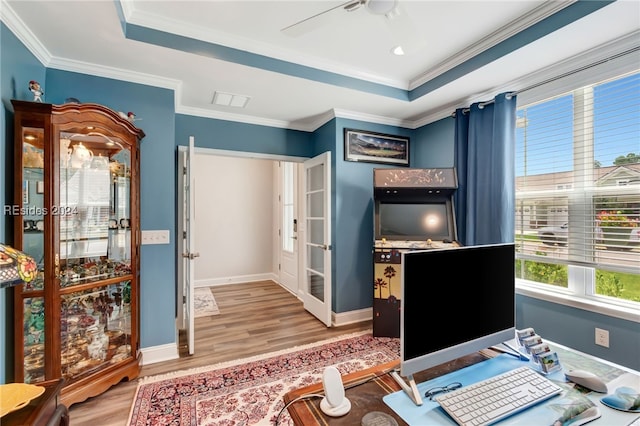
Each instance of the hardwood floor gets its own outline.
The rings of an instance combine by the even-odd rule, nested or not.
[[[369,321],[338,327],[328,328],[305,310],[300,300],[271,280],[258,282],[213,287],[213,293],[220,310],[220,315],[195,319],[195,354],[183,356],[175,360],[143,366],[140,377],[157,375],[261,354],[302,345],[337,336],[371,329],[373,323]],[[125,426],[137,386],[137,379],[130,382],[122,382],[101,395],[70,407],[71,425],[114,426]]]

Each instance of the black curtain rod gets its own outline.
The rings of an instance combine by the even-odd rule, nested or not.
[[[640,46],[635,46],[635,47],[595,62],[550,78],[526,87],[520,90],[510,92],[506,95],[508,99],[512,96],[516,95],[549,83],[585,70],[602,64],[638,51],[640,50]],[[480,108],[495,102],[493,99],[485,102],[481,102],[479,105]],[[469,112],[471,108],[465,108],[461,111],[465,114]],[[455,117],[455,110],[450,116]]]

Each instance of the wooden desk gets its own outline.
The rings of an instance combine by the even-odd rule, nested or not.
[[[325,425],[343,425],[348,426],[359,425],[363,416],[367,413],[373,411],[385,412],[395,418],[399,425],[408,425],[394,411],[385,404],[382,398],[388,394],[401,390],[400,385],[388,373],[399,366],[399,360],[343,376],[343,383],[346,389],[345,393],[352,405],[350,412],[345,416],[334,418],[324,415],[319,407],[321,398],[307,398],[294,402],[287,408],[296,426]],[[486,350],[469,355],[413,375],[417,382],[423,382],[477,363],[499,354],[498,352]],[[303,395],[314,393],[323,393],[322,382],[288,392],[283,398],[286,404]]]
[[[59,378],[59,380],[40,383],[36,385],[45,387],[45,392],[40,396],[31,401],[28,405],[1,418],[0,423],[3,426],[69,426],[69,417],[67,407],[61,404],[60,399],[60,394],[64,380]]]
[[[319,407],[321,398],[306,398],[299,400],[287,407],[295,425],[300,426],[323,425],[359,425],[363,416],[368,412],[379,411],[391,415],[399,425],[408,425],[382,400],[385,396],[400,390],[400,385],[387,373],[399,364],[399,360],[366,370],[343,376],[346,396],[352,403],[351,411],[343,417],[333,418],[324,415]],[[640,388],[640,372],[630,369],[554,343],[546,341],[558,355],[564,370],[580,369],[594,372],[606,382],[610,393],[620,387]],[[575,401],[576,396],[588,398],[599,410],[600,416],[588,424],[601,425],[635,425],[638,420],[638,413],[629,413],[606,407],[599,399],[604,395],[578,387],[575,389],[570,384],[562,398]],[[492,350],[484,350],[415,374],[414,378],[417,383],[422,383],[497,356],[499,352]],[[534,408],[527,418],[541,420],[535,424],[553,424],[559,414],[551,405],[540,404],[539,409]],[[323,393],[322,382],[286,393],[283,399],[287,403],[302,395]],[[550,379],[564,382],[564,376],[561,371],[550,374]],[[571,411],[572,402],[567,409]]]

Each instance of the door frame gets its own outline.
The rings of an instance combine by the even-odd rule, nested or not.
[[[195,156],[200,155],[208,155],[232,157],[265,160],[271,160],[275,162],[282,161],[302,164],[310,158],[304,157],[281,155],[269,154],[250,152],[228,150],[224,150],[209,148],[195,147],[194,152]],[[300,219],[298,222],[298,235],[300,239],[304,238],[304,230],[300,225]],[[300,250],[298,250],[298,270],[300,275],[301,264],[302,260]],[[301,299],[301,285],[299,285],[298,292],[294,295],[300,299]],[[184,150],[188,147],[179,144],[178,150]],[[177,197],[176,202],[180,203],[180,197]],[[176,321],[176,326],[179,326],[180,321]],[[297,202],[301,202],[300,197]],[[179,169],[177,172],[182,173]],[[179,164],[177,167],[181,167]]]

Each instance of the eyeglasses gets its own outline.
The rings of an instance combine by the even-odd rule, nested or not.
[[[432,388],[426,391],[425,393],[425,397],[428,397],[430,401],[431,400],[432,400],[434,396],[438,394],[443,393],[449,392],[462,387],[462,384],[459,382],[454,382],[442,387],[438,387]]]

